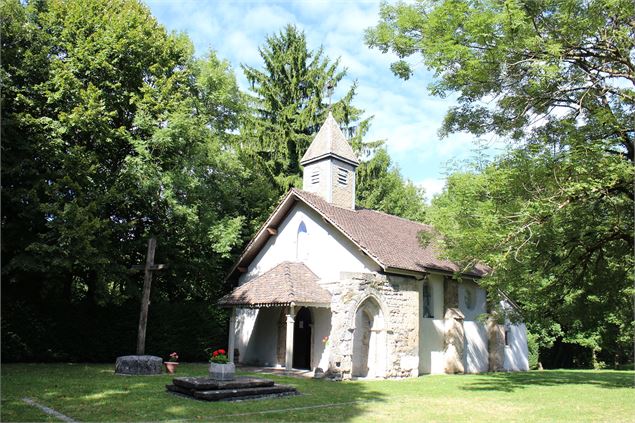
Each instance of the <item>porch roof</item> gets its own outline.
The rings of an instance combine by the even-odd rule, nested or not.
[[[304,263],[285,261],[259,276],[236,288],[229,294],[221,298],[218,302],[219,306],[228,307],[239,306],[243,307],[256,308],[278,306],[301,305],[320,307],[329,307],[331,300],[331,294],[317,283],[319,279]]]

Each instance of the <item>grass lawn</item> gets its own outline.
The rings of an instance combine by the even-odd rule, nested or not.
[[[277,382],[295,385],[303,395],[276,399],[213,403],[191,400],[166,393],[164,386],[171,379],[168,375],[137,377],[115,376],[114,365],[56,364],[3,364],[2,368],[0,421],[59,421],[21,400],[26,397],[78,421],[333,421],[483,421],[576,421],[635,422],[635,371],[576,371],[564,370],[537,372],[472,375],[437,375],[401,380],[339,382],[272,376]],[[208,367],[204,364],[180,364],[177,375],[205,375]]]

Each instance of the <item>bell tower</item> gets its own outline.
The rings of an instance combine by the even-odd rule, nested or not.
[[[300,164],[304,166],[303,181],[303,189],[317,194],[333,205],[350,209],[355,209],[355,197],[356,169],[359,163],[350,145],[347,141],[338,124],[330,111],[329,115],[311,144],[302,158]]]

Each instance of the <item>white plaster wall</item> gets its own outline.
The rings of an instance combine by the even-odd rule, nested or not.
[[[304,204],[298,203],[289,213],[278,228],[278,234],[269,238],[265,245],[248,267],[248,271],[240,277],[240,285],[285,261],[302,261],[325,283],[339,280],[341,271],[352,272],[371,272],[379,270],[378,266],[369,258],[362,253],[348,240],[327,223],[315,212]],[[297,231],[301,222],[305,223],[307,234],[303,238],[306,243],[298,248],[297,241]],[[298,251],[305,257],[298,257]]]
[[[251,310],[245,310],[237,313],[237,330],[238,336],[236,344],[239,350],[240,358],[240,362],[243,363],[267,366],[273,366],[276,364],[278,320],[280,313],[280,308],[272,308],[274,307]]]
[[[319,367],[324,371],[328,370],[329,360],[328,356],[331,343],[330,339],[327,343],[322,342],[324,338],[329,336],[331,329],[331,311],[325,308],[312,308],[311,310],[313,318],[313,332],[311,365],[313,369]]]
[[[423,318],[421,322],[421,332],[419,352],[420,350],[419,371],[420,374],[427,373],[437,374],[444,373],[445,369],[444,348],[444,319],[439,319]]]
[[[259,311],[255,309],[250,309],[236,308],[236,315],[235,338],[235,346],[239,351],[239,361],[243,364],[248,342],[253,332],[255,322]]]
[[[443,309],[444,305],[443,292],[443,276],[432,274],[428,276],[428,284],[430,292],[432,304],[432,312],[435,318],[422,318],[421,321],[419,334],[419,374],[440,373],[444,373],[445,362],[443,353],[444,341],[444,330]]]
[[[512,371],[529,371],[528,356],[527,333],[525,323],[518,323],[520,324],[510,325],[510,332],[508,336],[509,345],[505,346],[504,365],[505,370]]]
[[[465,343],[464,357],[465,371],[467,373],[471,373],[488,372],[488,342],[487,331],[485,325],[481,323],[473,321],[464,321]]]

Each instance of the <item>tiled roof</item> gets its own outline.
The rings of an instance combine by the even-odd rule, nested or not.
[[[435,270],[450,272],[460,271],[459,265],[441,258],[440,250],[434,241],[430,242],[425,247],[420,244],[420,232],[430,233],[433,239],[441,236],[430,226],[373,210],[359,208],[355,210],[334,206],[315,194],[300,190],[292,189],[292,193],[317,211],[386,270],[402,270],[420,272]],[[483,276],[487,270],[484,266],[479,266],[468,273],[476,276]]]
[[[217,304],[227,306],[261,307],[290,305],[292,303],[306,305],[329,305],[331,301],[331,294],[317,283],[319,279],[307,266],[302,263],[286,261],[281,263],[272,269],[236,288],[229,294],[221,298]]]
[[[302,158],[300,163],[304,165],[329,156],[334,156],[354,165],[358,165],[359,163],[351,147],[331,113],[330,111],[329,115],[311,144]]]
[[[243,253],[232,269],[228,277],[235,275],[239,267],[247,267],[266,243],[270,235],[267,228],[277,228],[297,201],[301,201],[311,207],[381,267],[387,273],[403,271],[422,273],[433,271],[452,273],[462,271],[458,265],[442,258],[440,249],[434,239],[439,239],[440,235],[430,226],[395,216],[376,211],[360,208],[354,210],[336,206],[327,202],[318,195],[294,188],[290,190],[245,249]],[[467,276],[484,276],[490,271],[486,266],[480,264],[471,270],[462,272]],[[432,241],[425,247],[420,244],[419,235],[422,231],[431,234]]]

